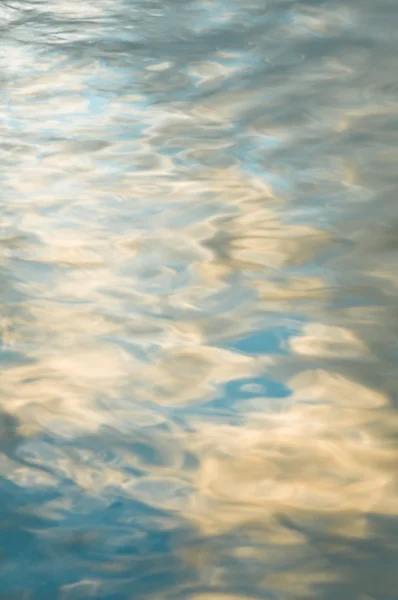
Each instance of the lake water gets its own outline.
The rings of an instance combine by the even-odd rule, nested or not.
[[[398,32],[397,0],[2,0],[0,8],[0,600],[308,600],[396,600],[398,596]]]

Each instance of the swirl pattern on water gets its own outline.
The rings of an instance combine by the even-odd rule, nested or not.
[[[397,230],[396,187],[398,92],[395,80],[398,10],[393,0],[244,1],[114,0],[8,0],[0,6],[1,51],[0,140],[0,361],[0,488],[1,494],[0,597],[28,599],[139,598],[207,600],[292,599],[394,600],[398,589],[397,380]]]

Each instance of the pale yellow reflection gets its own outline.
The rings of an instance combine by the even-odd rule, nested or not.
[[[0,455],[0,475],[23,488],[59,490],[60,497],[26,509],[38,516],[57,521],[82,509],[63,487],[72,482],[83,498],[108,506],[123,497],[156,509],[139,523],[160,531],[183,530],[181,547],[171,550],[200,574],[203,592],[181,587],[160,597],[196,600],[255,600],[254,595],[226,591],[245,580],[289,598],[319,596],[319,588],[341,579],[316,546],[317,535],[338,538],[340,544],[364,540],[370,533],[370,515],[398,516],[397,447],[398,420],[387,391],[375,382],[386,374],[377,354],[379,341],[395,343],[391,311],[382,307],[330,309],[336,298],[345,301],[344,278],[323,251],[333,249],[332,226],[294,220],[298,202],[277,196],[268,167],[288,186],[306,189],[358,190],[369,199],[361,157],[339,157],[338,133],[358,132],[368,120],[397,116],[397,104],[363,99],[363,105],[353,106],[337,88],[357,77],[356,59],[347,48],[339,58],[314,61],[309,69],[301,68],[305,56],[291,51],[289,39],[347,35],[357,16],[349,9],[294,5],[268,54],[259,58],[265,68],[288,67],[291,56],[301,70],[299,78],[275,78],[270,90],[247,76],[251,49],[240,53],[216,52],[187,63],[178,73],[166,47],[153,62],[130,61],[127,53],[106,52],[106,61],[94,58],[109,15],[124,9],[122,1],[40,0],[34,5],[52,18],[73,28],[52,42],[60,48],[91,35],[84,54],[72,62],[62,53],[36,54],[9,39],[0,58],[0,68],[10,82],[6,107],[0,107],[8,163],[3,175],[12,217],[0,217],[6,234],[0,260],[13,299],[0,316],[1,346],[13,358],[3,366],[0,382],[0,412],[15,419],[7,448]],[[377,282],[385,301],[394,297],[398,282],[392,263],[366,254],[357,271],[348,258],[343,272],[360,287],[362,277]],[[299,331],[277,350],[286,354],[262,356],[225,348],[225,342],[244,338],[273,326]],[[308,113],[298,118],[278,110],[280,100],[297,97],[300,103],[314,84],[337,94],[336,109],[305,103]],[[61,588],[64,599],[105,593],[101,582],[89,578]],[[290,158],[316,138],[322,139],[320,157],[313,155],[302,173],[289,165]],[[269,397],[265,384],[252,383],[264,377],[286,384],[293,394],[284,399]],[[239,380],[239,391],[252,399],[227,398],[226,386]],[[248,161],[235,150],[241,139],[254,144]],[[175,90],[194,88],[194,100],[174,100]],[[377,158],[382,164],[395,158],[389,147],[380,147]],[[232,9],[213,19],[239,22],[240,14]],[[38,33],[21,23],[20,37],[33,41]],[[272,165],[271,147],[281,151],[281,169]],[[223,85],[229,77],[242,79],[244,86]],[[193,10],[192,28],[205,33]],[[259,176],[244,171],[249,162],[258,168]],[[311,271],[321,255],[327,267]],[[199,3],[199,11],[214,10],[212,3]],[[381,335],[370,329],[377,323],[387,330]],[[222,410],[209,403],[218,399],[226,400]],[[356,230],[344,240],[357,243]],[[232,67],[216,59],[236,59]],[[88,32],[74,25],[85,21]],[[10,23],[12,13],[0,7]],[[236,123],[247,128],[236,135]]]
[[[214,348],[210,346],[194,346],[190,348],[168,349],[155,363],[141,370],[146,386],[139,396],[146,400],[153,401],[160,404],[185,404],[200,399],[204,401],[213,398],[217,391],[217,386],[232,379],[259,375],[266,361],[255,358],[243,356],[230,351]]]
[[[298,354],[308,355],[306,356],[329,357],[334,356],[347,358],[361,356],[367,353],[366,345],[349,329],[323,324],[311,324],[304,327],[302,335],[292,339],[291,344],[292,350]]]
[[[101,73],[94,60],[74,70],[58,69],[58,79],[50,84],[42,73],[27,77],[23,88],[14,92],[14,117],[26,115],[23,99],[37,96],[36,113],[59,132],[85,139],[83,143],[61,140],[49,142],[44,159],[17,163],[8,172],[8,185],[29,204],[20,208],[19,231],[22,239],[7,259],[52,269],[50,278],[22,273],[16,286],[26,297],[17,315],[3,318],[3,340],[8,350],[21,349],[29,364],[5,368],[0,385],[3,411],[15,415],[26,442],[42,431],[71,439],[108,428],[136,439],[141,428],[170,424],[167,408],[198,407],[218,396],[229,381],[283,372],[282,358],[250,356],[217,346],[226,339],[242,336],[264,326],[260,316],[264,309],[279,314],[305,301],[299,310],[312,318],[287,345],[293,359],[305,361],[336,358],[358,359],[372,354],[360,332],[348,324],[329,324],[321,314],[321,303],[331,297],[330,284],[304,269],[334,240],[322,229],[285,220],[283,203],[265,178],[243,173],[239,167],[180,166],[173,157],[160,154],[159,148],[182,147],[181,157],[202,161],[228,149],[230,121],[238,116],[245,102],[259,102],[257,91],[218,92],[207,105],[156,107],[149,113],[139,105],[143,96],[130,94],[107,100],[101,115],[91,114],[88,101],[78,94],[86,77]],[[388,441],[398,424],[389,407],[388,398],[347,375],[298,364],[298,374],[288,382],[294,393],[282,410],[270,412],[270,400],[250,386],[256,400],[236,408],[241,423],[232,425],[191,416],[187,432],[149,433],[140,444],[157,455],[150,460],[146,452],[117,448],[113,464],[92,453],[58,454],[53,461],[55,475],[47,479],[72,479],[85,493],[110,498],[116,492],[177,515],[210,537],[243,529],[274,545],[295,550],[307,544],[305,535],[280,523],[281,514],[299,522],[309,515],[327,518],[330,530],[355,537],[366,536],[367,512],[398,513],[394,475],[397,453]],[[1,472],[20,485],[46,485],[33,467],[18,467],[3,460]],[[122,113],[131,127],[141,122],[141,138],[107,143],[109,127],[120,127]],[[204,82],[228,75],[221,65],[209,61],[192,67]],[[49,84],[53,90],[65,86],[71,91],[60,108],[43,96]],[[321,564],[315,574],[302,572],[301,589],[329,578]],[[251,545],[233,550],[240,560],[253,559]],[[116,159],[121,169],[112,178],[103,161]],[[148,67],[154,77],[170,67],[165,61]],[[301,23],[310,28],[323,26],[314,14]],[[280,142],[291,140],[291,133],[278,125]],[[327,182],[337,175],[320,170],[316,176]],[[34,136],[39,125],[28,117],[27,130]],[[44,467],[47,459],[37,451],[35,466]],[[216,137],[209,130],[209,124],[219,128]],[[140,469],[141,478],[131,474],[131,468]],[[185,463],[188,453],[194,460],[194,466]],[[388,420],[389,436],[383,438]]]
[[[88,213],[80,214],[73,202],[58,205],[60,210],[45,211],[23,210],[20,221],[21,245],[10,255],[28,264],[51,266],[51,278],[31,278],[27,271],[17,286],[27,297],[22,310],[6,327],[5,340],[10,350],[24,344],[24,353],[32,364],[6,369],[1,383],[4,410],[17,416],[25,433],[45,427],[66,436],[82,430],[95,431],[107,423],[124,428],[126,422],[157,422],[156,412],[146,406],[179,406],[202,403],[216,397],[223,385],[232,379],[259,376],[272,359],[246,355],[214,346],[217,342],[255,330],[265,282],[256,282],[260,291],[234,304],[234,287],[227,278],[237,272],[247,275],[260,269],[275,270],[286,264],[304,264],[329,240],[327,234],[310,227],[285,223],[275,210],[279,204],[267,182],[256,176],[244,175],[237,169],[207,169],[205,177],[172,180],[172,162],[163,164],[166,195],[158,184],[152,185],[145,169],[117,181],[118,191],[126,193],[109,207],[94,180],[78,198],[79,210],[94,210],[95,218],[87,220]],[[156,141],[153,135],[163,135],[179,117],[186,128],[195,119],[189,115],[187,125],[178,111],[168,114],[159,109],[159,121],[152,123],[144,137],[149,149]],[[290,299],[305,297],[306,286],[322,284],[305,277],[302,283],[270,282],[275,300],[283,301],[286,286],[291,286]],[[50,175],[52,168],[58,168],[57,153],[61,152],[59,168],[65,168],[61,158],[72,151],[69,141],[52,148],[56,152],[36,170],[37,181]],[[132,219],[126,229],[120,228],[125,210],[131,206],[135,217],[146,220],[145,230]],[[104,214],[119,223],[115,230],[105,230],[98,219]],[[42,189],[50,205],[65,195],[61,185],[59,198]],[[30,191],[35,202],[42,203],[41,184],[39,195],[30,180]],[[95,162],[87,159],[91,177],[101,169]],[[25,176],[15,183],[15,171],[11,174],[14,188],[21,192]],[[144,215],[147,200],[156,210],[150,219]],[[215,295],[224,289],[227,294],[221,306]],[[133,204],[127,195],[139,193]],[[124,344],[130,344],[134,350],[128,351]],[[165,196],[170,204],[164,209]]]
[[[397,418],[391,413],[375,414],[374,409],[388,402],[383,396],[349,380],[329,373],[320,372],[304,374],[291,382],[294,391],[293,404],[289,411],[275,415],[257,414],[247,420],[244,427],[216,426],[202,426],[194,446],[200,457],[200,466],[196,479],[197,491],[192,500],[190,517],[207,533],[216,533],[256,522],[269,523],[283,513],[298,516],[308,510],[310,514],[351,515],[349,527],[357,531],[357,519],[371,511],[389,514],[398,512],[397,491],[394,475],[397,452],[379,434],[380,420],[393,419],[389,426],[398,426]]]

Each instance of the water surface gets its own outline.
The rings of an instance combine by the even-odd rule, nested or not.
[[[3,0],[0,13],[0,598],[28,600],[128,599],[179,600],[396,600],[398,587],[397,376],[398,290],[397,127],[398,119],[397,55],[398,8],[395,0],[248,0]]]

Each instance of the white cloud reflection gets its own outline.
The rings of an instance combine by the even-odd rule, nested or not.
[[[397,517],[395,370],[396,360],[394,230],[385,236],[386,211],[371,203],[377,190],[389,191],[389,180],[371,160],[392,160],[385,129],[375,156],[366,142],[360,147],[349,136],[374,134],[379,119],[392,119],[397,103],[353,100],[356,72],[370,56],[345,45],[334,57],[306,58],[308,40],[340,36],[353,29],[355,11],[348,7],[292,7],[266,37],[237,53],[235,27],[245,15],[245,8],[208,3],[173,7],[171,24],[166,6],[156,2],[151,14],[143,4],[43,1],[34,3],[34,11],[46,9],[52,28],[46,40],[51,52],[38,45],[35,26],[21,23],[6,6],[1,9],[14,33],[6,38],[0,65],[8,84],[6,97],[0,96],[4,134],[0,150],[5,167],[0,176],[7,200],[0,199],[0,282],[4,299],[0,316],[1,349],[5,357],[0,381],[1,435],[0,475],[24,490],[56,490],[61,495],[25,509],[36,516],[58,522],[124,501],[146,506],[149,514],[136,518],[140,525],[177,535],[170,553],[196,572],[197,587],[177,581],[155,597],[200,600],[254,600],[269,592],[287,600],[327,595],[330,586],[347,583],[352,598],[363,597],[363,587],[337,560],[349,548],[378,536],[375,519]],[[113,583],[88,577],[62,587],[61,599],[77,598],[114,592]],[[229,51],[220,49],[208,33],[231,22]],[[120,13],[125,20],[118,53],[111,44]],[[388,86],[381,69],[371,67],[375,89]],[[154,42],[152,54],[139,43],[145,35]],[[272,393],[272,381],[285,388],[286,398]],[[164,43],[171,27],[177,50]],[[194,30],[199,42],[193,51],[187,42]],[[50,527],[39,532],[47,540],[57,535]],[[375,235],[362,221],[373,215]],[[134,514],[122,534],[130,539]],[[263,88],[265,68],[272,84]],[[146,561],[145,549],[133,562]],[[275,332],[275,342],[265,342]]]

